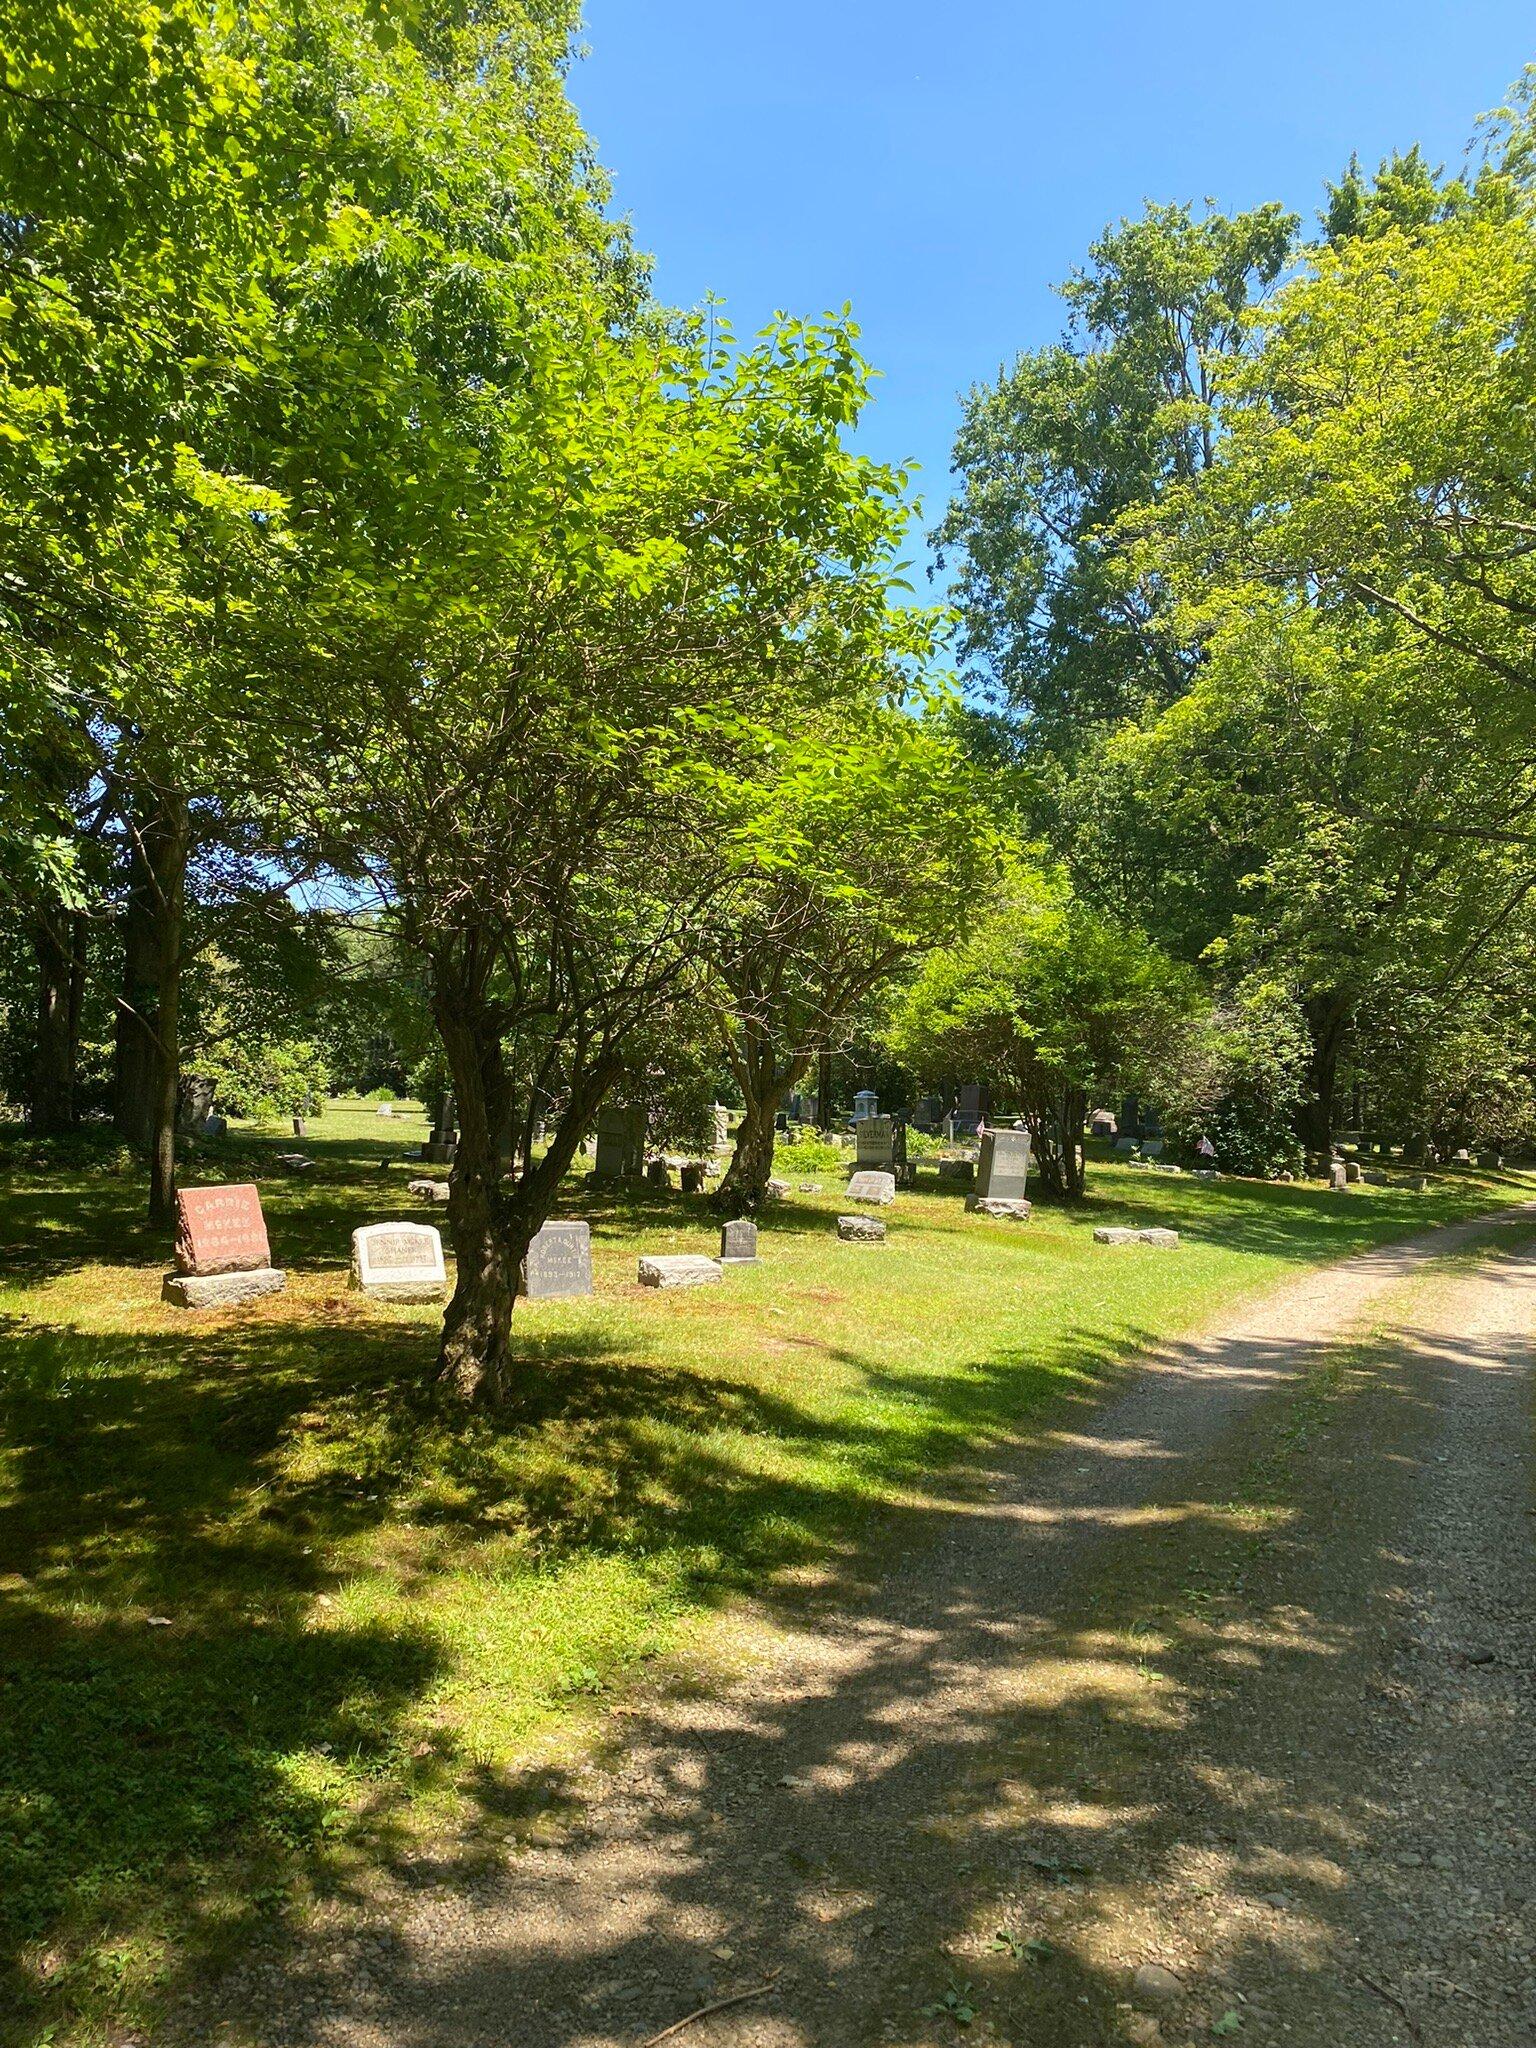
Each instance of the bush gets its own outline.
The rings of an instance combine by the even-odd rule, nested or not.
[[[234,1046],[212,1063],[218,1081],[216,1100],[225,1113],[251,1120],[271,1120],[291,1115],[321,1115],[330,1080],[321,1048],[312,1041],[283,1041]]]
[[[1296,1115],[1305,1095],[1311,1043],[1303,1015],[1290,991],[1280,984],[1256,981],[1243,984],[1214,1017],[1213,1033],[1222,1075],[1222,1093],[1201,1124],[1216,1149],[1218,1166],[1234,1172],[1260,1176],[1303,1169],[1302,1149],[1296,1133]]]

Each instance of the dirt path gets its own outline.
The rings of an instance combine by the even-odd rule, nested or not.
[[[369,1905],[227,1979],[182,2038],[301,2048],[632,2048],[700,2006],[772,1986],[687,2028],[686,2048],[840,2048],[964,2039],[1058,2047],[1209,2039],[1506,2048],[1536,2040],[1536,1860],[1532,1716],[1536,1634],[1527,1360],[1536,1304],[1536,1254],[1492,1253],[1472,1270],[1435,1273],[1434,1260],[1469,1244],[1486,1225],[1458,1225],[1292,1282],[1204,1341],[1165,1350],[1081,1430],[1017,1455],[980,1493],[910,1511],[881,1558],[766,1634],[746,1677],[713,1696],[669,1697],[616,1717],[612,1756],[546,1787],[545,1839],[409,1865]],[[1325,1365],[1329,1345],[1390,1312],[1392,1330],[1339,1368]]]

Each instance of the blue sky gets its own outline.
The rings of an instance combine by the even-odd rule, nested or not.
[[[1372,166],[1386,150],[1420,141],[1437,160],[1458,161],[1475,122],[1536,54],[1536,12],[1511,0],[1297,0],[1288,6],[1088,0],[1045,8],[1019,0],[830,0],[587,0],[587,56],[573,74],[572,91],[667,300],[689,306],[714,291],[742,332],[784,309],[810,317],[851,300],[869,357],[883,373],[862,439],[882,459],[917,459],[928,518],[942,509],[960,393],[1059,330],[1061,308],[1052,291],[1103,225],[1154,199],[1212,199],[1232,209],[1275,198],[1309,214],[1353,150]]]

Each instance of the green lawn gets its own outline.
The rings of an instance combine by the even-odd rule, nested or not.
[[[494,1813],[503,1833],[520,1810],[509,1770],[556,1721],[615,1691],[710,1603],[846,1553],[869,1511],[964,1485],[968,1451],[1016,1431],[1053,1391],[1090,1388],[1142,1342],[1191,1327],[1283,1272],[1529,1193],[1517,1176],[1444,1178],[1428,1192],[1196,1183],[1099,1166],[1082,1210],[1039,1211],[1027,1228],[966,1217],[959,1190],[902,1195],[883,1250],[835,1243],[836,1185],[786,1201],[763,1226],[763,1263],[697,1293],[645,1294],[633,1283],[638,1250],[713,1249],[714,1227],[700,1203],[677,1196],[593,1199],[575,1182],[561,1212],[592,1221],[599,1283],[594,1300],[520,1306],[516,1330],[527,1364],[523,1404],[497,1421],[449,1422],[423,1395],[437,1326],[434,1310],[366,1304],[346,1289],[354,1225],[420,1211],[383,1159],[425,1135],[424,1121],[332,1107],[304,1142],[320,1170],[295,1182],[271,1163],[292,1137],[241,1133],[206,1149],[189,1179],[260,1177],[275,1260],[291,1274],[287,1294],[238,1313],[190,1316],[159,1304],[165,1249],[138,1220],[139,1179],[105,1164],[51,1172],[18,1137],[0,1146],[0,1726],[0,2016],[0,2042],[105,2042],[250,1923],[367,1864],[422,1828]],[[1172,1222],[1185,1236],[1177,1253],[1094,1247],[1094,1223]]]

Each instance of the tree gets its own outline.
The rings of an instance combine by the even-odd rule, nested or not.
[[[958,934],[990,878],[990,835],[976,785],[939,705],[923,716],[895,701],[857,704],[790,741],[762,788],[762,802],[750,825],[749,865],[728,917],[708,935],[703,956],[703,993],[718,1018],[725,1055],[746,1107],[717,1200],[731,1213],[753,1213],[762,1202],[772,1166],[777,1110],[820,1055],[843,1046],[871,999],[928,949]]]
[[[1531,403],[1530,317],[1536,280],[1536,226],[1525,168],[1529,115],[1522,113],[1502,153],[1473,186],[1430,206],[1423,175],[1390,174],[1388,193],[1255,316],[1255,346],[1224,366],[1218,393],[1224,431],[1217,459],[1201,476],[1172,486],[1130,547],[1137,571],[1169,591],[1171,630],[1202,657],[1185,701],[1108,741],[1096,772],[1132,782],[1142,806],[1204,816],[1240,907],[1219,943],[1229,954],[1300,985],[1314,1044],[1302,1135],[1320,1152],[1332,1143],[1340,1074],[1356,1015],[1428,989],[1446,994],[1475,976],[1479,954],[1536,887],[1529,817],[1536,795],[1529,622],[1536,612],[1529,543],[1532,502],[1519,452]]]
[[[1080,1141],[1091,1095],[1119,1086],[1146,1089],[1166,1080],[1200,1004],[1196,981],[1135,929],[1114,924],[1076,899],[1060,869],[1040,868],[1015,854],[998,899],[988,905],[972,937],[930,957],[898,1008],[886,1038],[893,1055],[920,1077],[969,1070],[1008,1083],[1022,1107],[1042,1185],[1049,1194],[1075,1198],[1084,1192],[1084,1161]]]
[[[707,932],[726,916],[750,864],[760,785],[792,734],[842,702],[872,701],[927,638],[925,621],[891,604],[902,480],[843,447],[866,383],[848,327],[783,325],[744,350],[700,322],[614,327],[608,303],[537,275],[507,303],[509,318],[543,287],[552,310],[493,392],[477,374],[472,396],[484,434],[480,461],[433,554],[422,540],[410,614],[357,584],[334,592],[337,643],[367,689],[310,684],[303,701],[321,707],[296,775],[316,818],[359,850],[394,931],[423,961],[459,1111],[460,1137],[448,1213],[459,1265],[440,1350],[439,1380],[460,1399],[495,1403],[511,1389],[510,1325],[520,1264],[599,1105],[656,1019],[684,996]],[[532,1161],[527,1137],[554,1102],[545,1153]]]
[[[1129,573],[1119,520],[1209,467],[1220,427],[1213,400],[1220,364],[1244,350],[1249,305],[1278,278],[1290,253],[1296,222],[1272,204],[1232,218],[1163,205],[1107,231],[1091,249],[1089,266],[1062,287],[1070,322],[1061,343],[1023,354],[995,383],[970,393],[953,455],[962,488],[936,535],[941,559],[958,558],[956,589],[974,681],[1007,710],[1023,755],[1040,765],[1075,758],[1099,724],[1173,701],[1187,689],[1194,654],[1165,629],[1163,594],[1154,578]]]

